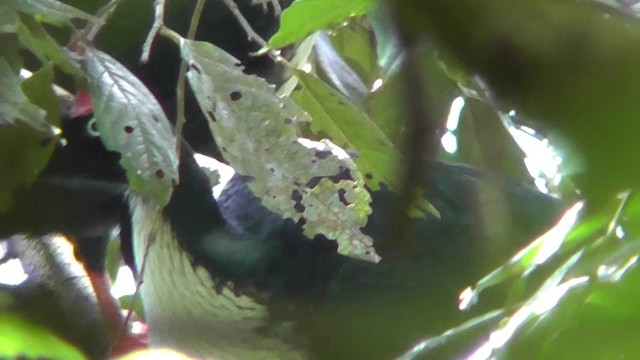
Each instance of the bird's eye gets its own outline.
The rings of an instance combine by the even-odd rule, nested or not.
[[[93,117],[87,122],[86,129],[86,133],[88,136],[95,137],[99,137],[99,133],[96,121],[94,117]]]

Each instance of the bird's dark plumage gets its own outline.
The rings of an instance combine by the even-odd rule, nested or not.
[[[352,358],[359,357],[387,358],[398,354],[418,338],[453,325],[452,319],[463,318],[455,309],[457,293],[477,276],[490,269],[553,223],[564,208],[561,202],[526,186],[512,183],[467,166],[437,163],[430,166],[427,180],[429,198],[440,212],[440,220],[430,215],[411,220],[412,234],[417,239],[415,252],[406,256],[386,254],[384,248],[394,240],[380,237],[394,226],[388,223],[390,207],[397,195],[384,188],[371,194],[373,212],[364,231],[372,236],[383,260],[375,264],[339,255],[335,241],[320,236],[310,239],[304,236],[300,226],[267,210],[248,187],[251,178],[237,174],[227,184],[219,197],[215,200],[207,178],[189,153],[184,152],[180,167],[181,180],[162,216],[156,216],[143,199],[133,199],[134,238],[139,255],[149,240],[156,241],[147,249],[150,266],[142,290],[151,330],[152,343],[168,345],[198,356],[244,357],[267,353],[280,357]],[[179,287],[183,294],[161,289],[160,281],[173,282],[170,287]],[[149,222],[166,222],[157,233],[149,235]],[[186,312],[172,301],[192,308]],[[175,232],[175,240],[165,232]]]

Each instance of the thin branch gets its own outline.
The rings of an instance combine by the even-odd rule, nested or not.
[[[121,342],[123,336],[129,332],[129,323],[133,314],[133,309],[136,302],[139,296],[139,291],[144,281],[144,276],[146,268],[150,248],[153,242],[155,242],[156,235],[153,231],[148,238],[149,239],[145,247],[139,274],[136,283],[136,288],[134,293],[132,296],[128,311],[124,321],[123,326],[119,334],[116,344]]]
[[[108,19],[112,16],[115,11],[121,0],[112,0],[104,6],[98,10],[95,17],[99,20],[94,22],[90,25],[86,27],[72,38],[69,43],[73,44],[77,43],[80,39],[84,40],[85,39],[91,42],[93,41],[99,32],[106,23]]]
[[[428,107],[430,103],[430,96],[424,83],[417,53],[416,44],[410,40],[410,36],[396,22],[395,26],[398,32],[401,45],[406,51],[405,61],[400,75],[403,83],[403,96],[404,106],[407,110],[406,130],[403,145],[403,165],[401,169],[399,196],[395,208],[392,224],[394,230],[389,232],[389,236],[393,235],[395,241],[390,241],[392,251],[403,253],[411,253],[415,248],[415,238],[412,233],[408,210],[414,206],[416,195],[421,195],[421,190],[424,182],[427,165],[436,160],[439,148],[438,134],[439,124]],[[388,5],[392,8],[392,13],[396,12],[393,2],[389,0]]]
[[[267,43],[260,35],[256,33],[249,23],[240,11],[236,3],[232,0],[222,0],[236,18],[246,33],[249,41],[254,41],[262,47],[266,47]]]
[[[237,4],[232,0],[222,0],[224,2],[245,31],[248,37],[248,41],[253,41],[259,45],[265,50],[266,49],[266,53],[272,60],[278,64],[282,65],[291,69],[293,68],[280,54],[277,50],[267,48],[267,42],[258,34],[254,30],[246,19],[239,10]],[[261,51],[256,52],[258,53],[251,54],[254,56],[263,55],[265,52]]]
[[[274,16],[278,17],[282,14],[282,9],[280,4],[278,0],[252,0],[252,5],[260,5],[263,7],[263,11],[266,13],[268,10],[268,5],[266,4],[271,4],[274,10]]]
[[[151,49],[154,40],[157,35],[164,26],[165,0],[154,0],[154,21],[152,26],[143,45],[140,63],[148,63]]]
[[[159,34],[168,38],[178,45],[179,45],[181,40],[183,39],[181,35],[174,31],[164,26],[160,28],[159,33]]]
[[[180,138],[185,122],[186,124],[185,107],[185,82],[187,65],[183,58],[180,66],[176,89],[177,112],[176,129],[176,135]],[[198,0],[194,9],[192,20],[189,27],[187,38],[191,40],[195,37],[202,12],[205,4],[205,0]],[[180,154],[180,147],[181,141],[177,141],[177,153]]]

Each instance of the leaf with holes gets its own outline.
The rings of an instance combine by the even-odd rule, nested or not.
[[[298,125],[310,119],[290,98],[280,98],[275,95],[273,87],[261,78],[244,74],[238,60],[209,43],[181,40],[181,55],[189,65],[187,77],[200,106],[207,117],[214,137],[224,156],[238,172],[256,178],[249,186],[270,210],[295,221],[305,219],[304,232],[309,238],[321,233],[337,240],[342,254],[374,261],[379,259],[372,246],[372,239],[361,232],[370,212],[370,195],[364,187],[364,180],[352,160],[343,149],[326,140],[316,142],[298,137]],[[339,194],[334,186],[327,183],[337,183],[341,185]]]
[[[126,171],[132,189],[137,192],[156,201],[160,205],[165,205],[170,199],[173,184],[178,183],[177,158],[175,150],[175,140],[169,122],[157,101],[145,86],[121,64],[103,52],[92,48],[86,48],[84,56],[84,65],[91,95],[93,100],[94,114],[99,134],[106,147],[110,150],[119,152],[122,156],[120,162]]]
[[[317,133],[322,132],[326,133],[341,146],[354,148],[360,154],[355,161],[361,171],[367,175],[367,184],[374,190],[380,189],[380,183],[385,183],[393,189],[397,189],[397,179],[392,175],[397,173],[396,168],[400,158],[400,152],[371,119],[341,94],[313,75],[300,71],[294,71],[303,86],[301,90],[294,92],[293,98],[307,111],[313,116],[314,120],[311,125],[311,130]]]

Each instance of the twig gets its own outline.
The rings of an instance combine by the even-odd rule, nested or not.
[[[185,122],[186,124],[185,107],[185,82],[187,66],[186,62],[182,59],[179,71],[176,89],[177,112],[176,129],[176,135],[180,138]],[[192,20],[190,24],[187,36],[188,39],[194,39],[202,12],[205,4],[205,0],[198,0],[194,9]],[[179,158],[181,141],[177,141],[176,145],[178,157]]]
[[[98,10],[95,16],[98,20],[85,28],[78,34],[70,39],[70,44],[74,44],[78,42],[79,39],[85,39],[91,42],[93,41],[101,29],[107,22],[107,21],[113,14],[115,10],[121,1],[122,0],[112,0],[104,6]]]
[[[266,47],[267,43],[260,35],[255,32],[249,23],[240,11],[236,3],[232,0],[222,0],[236,18],[240,24],[247,34],[249,41],[254,41],[262,47]]]
[[[152,26],[148,34],[143,46],[140,61],[142,63],[148,63],[151,49],[154,40],[157,35],[164,26],[165,0],[154,0],[154,21]]]
[[[411,42],[408,35],[396,21],[395,26],[399,34],[400,45],[406,50],[405,62],[401,74],[403,86],[405,108],[407,109],[407,118],[406,133],[403,145],[403,153],[404,165],[401,169],[399,196],[392,224],[394,230],[395,241],[390,242],[392,251],[398,251],[402,253],[410,253],[415,247],[415,238],[412,234],[409,217],[407,212],[415,203],[415,197],[423,185],[427,165],[434,161],[438,153],[438,123],[429,109],[429,94],[422,79],[420,66],[415,44]],[[390,0],[388,3],[394,14],[396,5]]]
[[[267,42],[258,34],[253,29],[246,19],[239,10],[237,4],[232,0],[223,0],[229,9],[239,22],[241,26],[247,34],[249,41],[254,41],[264,49],[266,49],[266,53],[273,61],[290,69],[295,68],[290,65],[286,59],[281,56],[277,50],[267,48]],[[265,52],[259,51],[252,55],[263,55]]]
[[[119,334],[116,344],[121,342],[123,336],[128,333],[128,328],[131,317],[133,313],[133,309],[137,299],[139,295],[139,291],[144,281],[144,275],[147,263],[147,260],[150,248],[156,237],[155,233],[150,233],[148,239],[149,239],[145,247],[145,250],[143,256],[142,263],[136,284],[136,289],[131,299],[130,306],[124,321],[123,326]]]
[[[606,234],[610,236],[610,235],[614,234],[619,225],[625,210],[632,195],[632,190],[627,190],[619,194],[620,203],[607,229]]]
[[[282,9],[280,4],[278,0],[252,0],[252,5],[262,5],[263,9],[265,13],[268,11],[268,5],[266,4],[270,3],[272,6],[274,10],[274,16],[278,17],[282,13]]]

